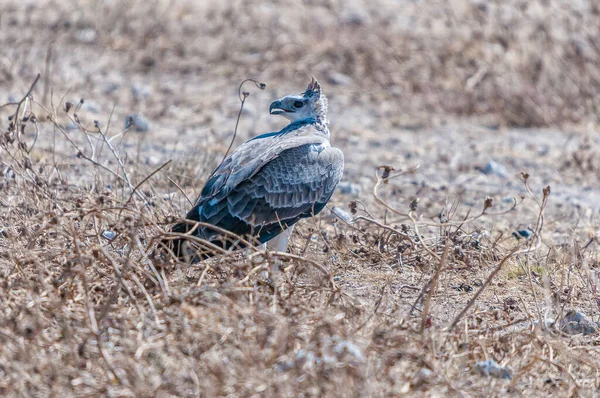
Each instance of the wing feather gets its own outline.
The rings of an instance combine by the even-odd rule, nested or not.
[[[339,149],[331,147],[327,138],[323,135],[318,133],[313,125],[303,124],[297,128],[291,129],[284,134],[274,135],[265,135],[264,138],[251,140],[243,144],[222,163],[208,180],[195,206],[187,215],[188,219],[210,223],[240,235],[253,234],[264,243],[301,219],[318,214],[329,200],[343,173],[343,154]],[[206,228],[198,230],[198,235],[209,240],[217,237],[217,233]]]
[[[252,214],[237,212],[235,208],[229,208],[232,214],[249,223],[268,224],[283,222],[294,222],[301,218],[311,216],[315,205],[320,203],[324,204],[328,201],[341,177],[343,170],[343,153],[337,149],[324,145],[307,144],[302,146],[288,149],[282,152],[279,156],[268,163],[252,177],[242,183],[231,192],[236,195],[241,192],[245,195],[258,199],[262,206],[255,208]]]
[[[314,134],[316,128],[312,125],[300,124],[300,128],[292,129],[284,134],[269,136],[262,139],[254,139],[246,142],[236,149],[215,171],[207,182],[198,201],[203,201],[207,198],[215,198],[219,200],[227,196],[232,189],[255,174],[266,164],[277,157],[281,153],[286,150],[308,144],[320,144],[328,141],[323,135]],[[296,123],[292,123],[287,129],[291,127]]]

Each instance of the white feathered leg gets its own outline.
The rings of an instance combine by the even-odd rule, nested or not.
[[[271,240],[267,242],[267,246],[268,250],[273,251],[282,252],[286,252],[288,242],[295,226],[293,225],[287,229],[277,236]]]
[[[285,254],[289,240],[295,226],[291,226],[280,234],[271,240],[267,242],[266,247],[268,251],[283,252]],[[275,263],[270,277],[268,279],[273,289],[272,312],[276,314],[277,306],[278,282],[279,277],[278,275],[280,271],[279,268],[282,265],[280,259],[275,259]]]

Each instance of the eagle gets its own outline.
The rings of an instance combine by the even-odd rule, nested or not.
[[[279,131],[259,135],[242,144],[221,163],[207,180],[196,203],[186,216],[186,220],[174,225],[172,232],[194,235],[222,249],[243,248],[244,244],[231,237],[236,235],[253,244],[265,244],[269,250],[284,252],[294,227],[299,220],[318,215],[330,199],[343,174],[344,156],[340,149],[331,146],[329,126],[327,115],[328,102],[318,81],[313,77],[304,92],[298,95],[288,95],[271,103],[269,109],[270,115],[281,115],[291,122]],[[198,259],[198,254],[193,251],[188,239],[180,236],[166,243],[176,256],[183,258],[186,253]],[[200,255],[200,260],[215,255],[213,251]],[[226,230],[233,234],[224,234]]]

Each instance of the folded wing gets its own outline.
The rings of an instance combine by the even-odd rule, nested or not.
[[[251,235],[263,243],[268,241],[299,220],[319,213],[328,201],[341,178],[343,170],[343,154],[338,148],[331,148],[326,140],[302,144],[302,139],[296,139],[300,146],[292,145],[271,157],[266,153],[258,153],[253,157],[246,157],[245,164],[230,162],[228,167],[224,162],[207,183],[197,204],[187,215],[187,219],[205,222],[228,230],[239,235]],[[219,233],[209,228],[201,228],[197,235],[213,242]],[[272,158],[266,161],[260,160],[266,158]],[[177,232],[186,232],[184,228]],[[222,247],[229,246],[223,242]]]

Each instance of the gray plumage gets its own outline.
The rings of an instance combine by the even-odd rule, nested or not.
[[[326,114],[327,102],[317,81],[313,79],[306,92],[299,96],[287,96],[271,104],[271,113],[284,115],[293,122],[279,132],[265,134],[245,142],[223,161],[207,181],[196,204],[185,217],[189,220],[211,224],[242,236],[250,236],[262,243],[268,242],[301,219],[317,215],[329,200],[342,176],[343,170],[343,153],[330,145]],[[224,248],[231,247],[231,239],[224,239],[219,232],[208,227],[202,227],[195,230],[196,235]],[[184,233],[191,230],[193,223],[179,223],[172,231]],[[173,247],[179,256],[182,240],[176,240]]]

